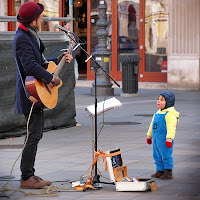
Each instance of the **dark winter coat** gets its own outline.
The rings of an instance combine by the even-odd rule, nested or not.
[[[28,75],[33,76],[38,80],[42,81],[46,83],[50,83],[53,77],[53,75],[45,70],[41,65],[42,65],[44,61],[43,62],[42,54],[44,50],[44,46],[42,42],[40,40],[40,49],[35,37],[21,24],[16,32],[14,39],[13,47],[13,51],[16,62],[16,93],[15,112],[17,113],[28,114],[30,111],[31,105],[31,101],[27,98],[31,95],[26,92],[26,91],[24,86],[26,77]],[[57,58],[53,58],[55,59],[48,59],[57,62]],[[22,82],[23,79],[23,84]]]

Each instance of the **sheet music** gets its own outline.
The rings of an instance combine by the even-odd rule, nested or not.
[[[108,99],[104,101],[97,103],[97,115],[102,114],[104,112],[117,107],[121,107],[122,105],[122,104],[119,100],[114,97],[109,99]],[[95,116],[95,106],[93,103],[93,105],[86,107],[86,109],[85,110],[89,112],[92,116]]]

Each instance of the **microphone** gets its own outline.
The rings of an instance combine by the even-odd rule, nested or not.
[[[57,24],[56,23],[54,27],[63,31],[67,33],[72,33],[70,31],[63,27]]]

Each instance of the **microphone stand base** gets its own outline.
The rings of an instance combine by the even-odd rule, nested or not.
[[[93,183],[100,183],[100,176],[101,175],[97,174],[93,177]]]

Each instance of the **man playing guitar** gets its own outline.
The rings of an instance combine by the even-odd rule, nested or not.
[[[16,71],[17,75],[16,80],[16,95],[15,112],[20,114],[24,114],[27,121],[28,122],[29,113],[31,109],[33,103],[37,103],[38,99],[28,93],[25,87],[25,80],[27,76],[32,76],[40,82],[44,83],[47,87],[51,88],[55,87],[59,85],[61,81],[59,77],[54,75],[46,70],[41,66],[46,62],[43,53],[45,48],[42,42],[38,36],[37,32],[43,20],[42,12],[44,11],[44,7],[42,4],[29,1],[21,5],[17,19],[20,23],[17,31],[14,38],[13,49],[14,55],[16,62]],[[25,147],[22,154],[21,165],[21,179],[20,188],[41,188],[51,184],[51,182],[42,179],[34,174],[35,171],[34,166],[37,149],[37,146],[43,134],[44,120],[44,113],[43,108],[34,105],[29,124],[29,136]],[[65,62],[71,63],[72,56],[67,53],[64,53],[57,57],[58,58],[46,59],[49,61],[54,61],[57,65],[64,55],[66,59]]]

